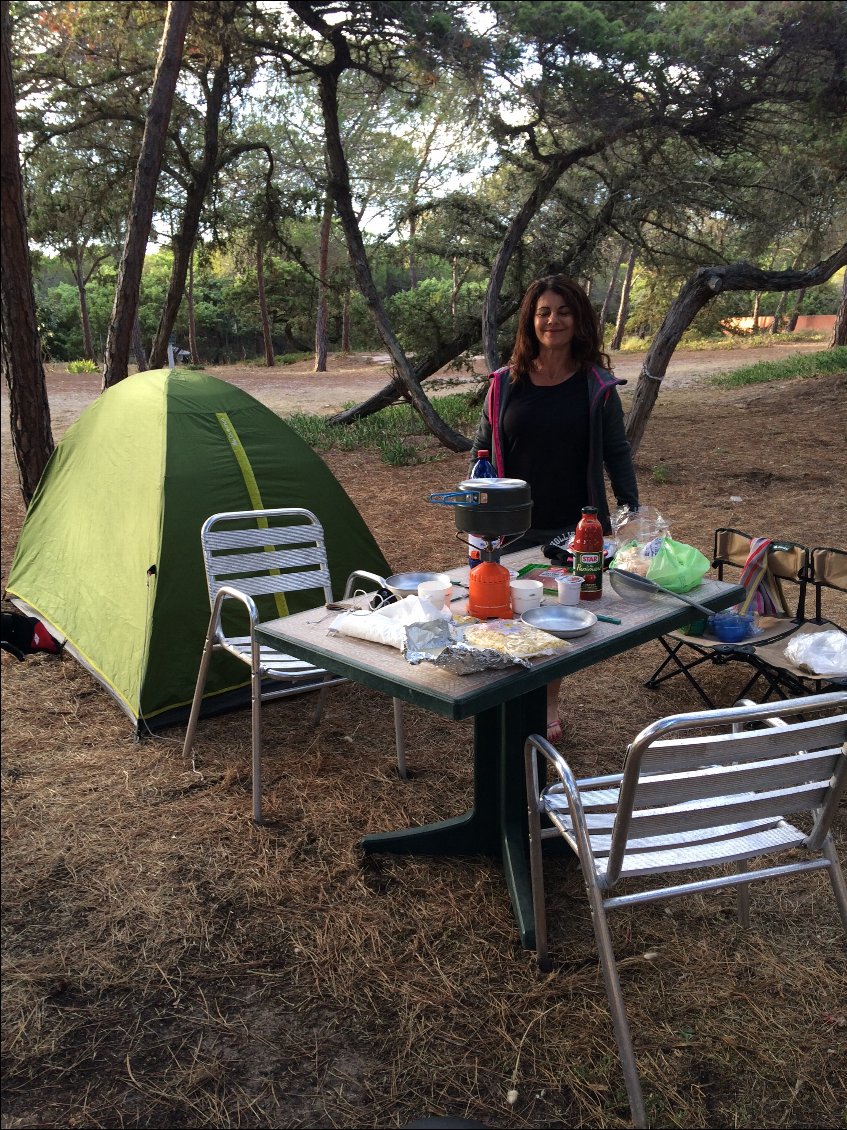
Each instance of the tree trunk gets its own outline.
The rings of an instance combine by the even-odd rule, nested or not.
[[[610,346],[611,350],[618,350],[622,342],[628,317],[628,311],[631,286],[637,255],[637,249],[633,247],[630,254],[624,279],[616,324],[615,333]]]
[[[599,318],[601,338],[605,336],[605,327],[608,317],[622,264],[626,255],[626,243],[621,243],[619,252],[604,299]]]
[[[3,268],[0,278],[0,361],[9,396],[11,438],[24,503],[28,505],[54,447],[44,371],[38,333],[20,163],[10,45],[9,0],[1,0],[0,19],[2,35],[0,71],[0,240]]]
[[[188,315],[189,349],[191,356],[192,363],[200,364],[196,319],[196,311],[194,299],[194,264],[195,248],[192,248],[189,260],[188,287],[187,295]]]
[[[752,290],[775,291],[799,290],[825,282],[841,267],[847,265],[847,243],[826,260],[805,271],[765,271],[743,262],[721,267],[702,267],[685,283],[669,309],[645,357],[638,380],[633,401],[626,419],[626,433],[634,454],[638,449],[669,362],[680,339],[700,309],[721,292]]]
[[[350,325],[351,321],[351,315],[350,304],[351,300],[350,291],[345,289],[343,297],[342,312],[342,334],[341,349],[343,354],[349,354],[351,351]]]
[[[75,262],[72,272],[77,285],[83,343],[83,355],[85,359],[94,360],[94,353],[84,271],[81,252],[77,251],[75,258]]]
[[[771,336],[777,335],[780,331],[784,309],[788,293],[784,292],[780,295],[769,331]]]
[[[230,54],[228,50],[224,50],[220,61],[215,69],[211,86],[207,95],[204,123],[204,144],[202,160],[198,169],[192,171],[191,182],[188,189],[179,233],[173,240],[174,257],[165,301],[151,351],[151,367],[162,367],[167,356],[167,348],[178,314],[185,288],[190,261],[197,239],[202,211],[212,178],[218,166],[219,148],[219,127],[222,104],[229,76]]]
[[[470,441],[447,425],[436,412],[422,388],[394,333],[373,279],[360,229],[353,208],[349,172],[340,132],[337,95],[338,75],[349,63],[349,50],[343,42],[336,45],[336,60],[333,66],[319,69],[319,92],[325,128],[330,186],[344,231],[351,263],[360,289],[370,310],[378,331],[393,360],[395,379],[399,381],[428,430],[444,445],[454,451],[470,450]]]
[[[137,372],[143,372],[148,370],[148,364],[146,354],[144,349],[138,313],[136,310],[136,315],[133,321],[132,336],[132,349],[136,362]]]
[[[418,380],[422,381],[438,371],[466,350],[478,344],[480,339],[479,326],[458,335],[422,359],[414,370]],[[328,418],[327,423],[334,425],[348,424],[371,415],[406,395],[403,387],[395,377],[378,392],[360,404]],[[499,316],[501,321],[505,321],[515,313],[519,305],[519,301],[512,301],[501,309]],[[479,388],[483,392],[487,386],[484,381],[480,379]]]
[[[761,295],[758,291],[754,295],[753,309],[752,314],[752,324],[751,331],[754,335],[759,333],[759,328],[760,306]]]
[[[319,249],[319,292],[315,331],[315,355],[314,372],[326,372],[328,348],[327,336],[328,316],[328,291],[327,284],[330,234],[333,211],[333,201],[331,193],[327,191],[325,198],[320,230]]]
[[[806,293],[806,288],[802,287],[798,293],[792,313],[790,317],[786,332],[791,333],[795,331],[798,319]]]
[[[262,332],[265,361],[266,367],[275,367],[275,360],[271,328],[266,297],[264,274],[264,249],[263,240],[259,238],[256,245],[257,290]]]
[[[409,276],[410,286],[413,290],[417,285],[418,281],[417,272],[417,266],[414,243],[416,234],[417,220],[417,216],[413,214],[409,218]]]
[[[128,376],[128,360],[133,322],[137,311],[142,269],[154,210],[156,190],[185,37],[193,6],[193,0],[170,0],[157,61],[151,97],[134,181],[124,248],[118,272],[115,300],[107,336],[103,377],[103,388],[109,387]]]
[[[830,348],[847,345],[847,271],[845,271],[842,284],[842,292],[840,301],[832,334],[828,344]]]

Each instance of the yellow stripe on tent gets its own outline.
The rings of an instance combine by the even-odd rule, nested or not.
[[[228,414],[224,412],[217,412],[216,417],[230,445],[243,477],[251,503],[254,509],[259,510],[264,508],[256,478],[246,452]],[[289,612],[284,593],[274,593],[274,599],[279,616],[287,616]],[[256,520],[260,528],[268,528],[268,522],[266,518],[260,518]],[[266,546],[264,551],[273,552],[273,546]],[[279,574],[279,569],[272,569],[271,574]]]

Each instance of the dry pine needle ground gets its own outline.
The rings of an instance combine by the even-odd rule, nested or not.
[[[266,827],[250,824],[249,717],[244,712],[201,724],[194,767],[182,760],[180,728],[137,744],[113,701],[70,657],[15,660],[3,652],[3,1125],[10,1127],[392,1127],[425,1114],[457,1114],[499,1127],[626,1126],[628,1109],[596,958],[588,908],[577,871],[558,865],[549,874],[553,974],[542,976],[518,942],[500,867],[490,859],[363,858],[357,845],[363,834],[455,815],[470,802],[470,729],[408,707],[410,781],[395,777],[391,706],[376,694],[351,685],[333,691],[320,727],[308,727],[312,702],[293,700],[266,708]],[[610,920],[652,1123],[666,1127],[841,1126],[845,1117],[847,1029],[844,938],[825,877],[753,888],[753,929],[740,931],[729,893],[620,913]],[[665,513],[675,536],[710,552],[712,529],[725,524],[815,544],[845,544],[843,377],[729,391],[685,390],[659,401],[637,461],[642,497]],[[464,475],[464,460],[431,447],[432,462],[393,470],[362,454],[327,456],[396,569],[451,566],[461,554],[443,511],[424,502],[430,490],[449,489]],[[682,685],[642,688],[660,653],[652,644],[566,680],[563,692],[564,749],[580,772],[618,766],[625,742],[650,720],[698,704]],[[9,452],[3,451],[3,578],[22,516]],[[731,702],[741,674],[725,667],[707,674],[721,701]]]

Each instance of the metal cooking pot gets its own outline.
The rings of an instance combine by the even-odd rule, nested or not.
[[[428,501],[453,507],[456,527],[459,532],[490,538],[522,534],[530,527],[532,505],[530,489],[527,481],[511,478],[467,479],[458,484],[458,490],[454,492],[430,494]]]

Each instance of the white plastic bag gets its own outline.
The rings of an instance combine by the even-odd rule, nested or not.
[[[847,634],[839,629],[833,629],[815,633],[800,634],[787,643],[784,654],[792,663],[814,675],[826,675],[843,676],[847,675]]]
[[[406,629],[408,625],[451,619],[450,610],[437,608],[429,602],[420,600],[417,596],[412,596],[384,606],[377,611],[361,610],[352,610],[341,614],[332,621],[329,631],[387,645],[403,651],[406,644]]]

